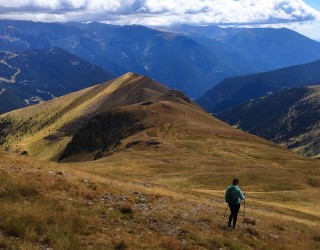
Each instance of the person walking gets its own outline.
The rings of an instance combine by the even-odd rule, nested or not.
[[[239,179],[235,178],[237,179],[233,179],[232,184],[233,185],[228,186],[226,190],[225,196],[225,200],[228,204],[231,213],[229,217],[228,227],[231,227],[231,222],[233,222],[232,227],[234,229],[235,229],[237,218],[240,208],[240,202],[245,199],[245,193],[244,195],[239,187],[238,188]]]

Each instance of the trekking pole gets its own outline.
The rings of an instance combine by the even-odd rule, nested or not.
[[[243,225],[244,227],[245,217],[245,211],[246,205],[245,200],[247,199],[244,199],[244,210],[243,221]]]
[[[225,217],[227,212],[228,207],[228,203],[227,205],[223,219],[222,224],[223,225]]]

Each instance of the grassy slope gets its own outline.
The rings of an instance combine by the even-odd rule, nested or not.
[[[168,99],[146,106],[136,104],[122,107],[118,112],[125,112],[143,109],[154,114],[143,118],[145,123],[157,125],[123,140],[120,151],[108,157],[92,162],[58,164],[38,161],[28,157],[23,158],[6,153],[1,155],[2,166],[1,175],[5,184],[0,194],[3,214],[0,221],[4,244],[16,244],[27,248],[33,244],[47,245],[59,249],[74,248],[80,246],[87,249],[91,244],[94,249],[126,246],[143,248],[190,249],[199,248],[220,249],[318,249],[320,233],[319,229],[318,194],[320,179],[319,161],[304,158],[277,145],[235,129],[216,119],[193,105]],[[257,219],[257,225],[241,227],[235,232],[228,232],[221,224],[225,206],[222,199],[224,190],[234,176],[240,177],[242,187],[247,194],[247,215]],[[103,90],[114,89],[110,87],[95,87],[75,95],[79,98],[73,100],[73,105],[69,103],[60,104],[66,107],[77,107],[53,123],[63,125],[63,119],[70,119],[80,114],[87,114],[83,111],[89,101],[88,94],[103,95]],[[46,135],[49,128],[45,128],[32,136],[25,136],[19,144],[30,150],[29,142],[37,142]],[[157,146],[137,145],[125,150],[122,146],[139,139],[146,140],[154,139],[162,143]],[[124,93],[119,93],[116,100],[126,105],[128,98],[121,99]],[[9,115],[26,114],[31,109],[26,109]],[[44,109],[38,109],[43,116],[52,114]],[[152,96],[159,96],[163,90],[159,84],[157,94]],[[30,187],[26,195],[22,190],[26,187]],[[53,110],[53,101],[46,104]],[[48,147],[45,151],[53,151],[55,147]],[[62,227],[60,234],[54,229]],[[20,236],[20,240],[8,236]],[[22,221],[17,226],[14,221]],[[156,91],[147,90],[147,94]],[[16,213],[11,213],[13,206]],[[107,106],[97,105],[103,109]],[[55,174],[60,171],[66,174]],[[58,106],[57,111],[63,113]],[[74,160],[82,160],[76,156]],[[49,168],[54,171],[48,173]],[[35,219],[28,220],[30,216]],[[54,105],[60,105],[57,101]]]
[[[131,73],[129,73],[121,77],[101,85],[96,86],[37,105],[5,114],[0,117],[1,120],[8,120],[12,122],[12,126],[6,135],[8,141],[2,146],[21,151],[26,150],[30,154],[46,160],[57,160],[57,159],[75,132],[96,114],[100,113],[106,110],[133,103],[142,102],[152,96],[157,96],[166,91],[167,88],[159,84],[152,82],[152,88],[148,88],[151,79],[138,76]],[[55,139],[44,139],[48,136]],[[139,88],[139,92],[135,92],[135,88]]]
[[[1,210],[0,221],[0,246],[4,248],[19,249],[41,249],[51,247],[55,249],[138,249],[274,249],[318,249],[320,232],[318,223],[320,215],[316,213],[312,216],[302,210],[298,212],[275,204],[261,205],[270,194],[260,194],[257,198],[258,202],[250,198],[256,194],[249,192],[246,209],[247,215],[254,217],[257,222],[256,226],[241,226],[242,210],[237,231],[228,231],[221,223],[226,208],[217,193],[223,190],[196,192],[189,190],[179,190],[143,181],[128,181],[114,174],[100,175],[95,172],[94,165],[90,165],[92,172],[80,170],[76,164],[58,164],[38,161],[30,157],[17,156],[11,153],[0,153],[1,172],[0,206]],[[291,198],[297,199],[298,195],[290,195]]]

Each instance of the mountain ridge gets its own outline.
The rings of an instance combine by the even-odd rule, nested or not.
[[[217,116],[231,125],[235,125],[243,130],[254,134],[282,145],[305,156],[316,158],[320,158],[320,146],[317,138],[320,136],[320,117],[319,113],[320,107],[320,85],[307,87],[295,88],[281,92],[268,95],[248,102],[240,106],[218,113]]]
[[[103,84],[92,87],[30,107],[5,114],[0,117],[0,122],[2,142],[2,147],[9,150],[26,151],[31,155],[44,159],[57,161],[61,156],[66,148],[79,133],[79,137],[86,138],[83,142],[99,140],[106,141],[103,137],[103,133],[99,133],[93,137],[91,131],[95,131],[90,126],[85,129],[88,124],[95,126],[95,120],[106,128],[98,131],[106,131],[106,138],[113,139],[108,136],[111,127],[105,122],[113,119],[119,124],[123,124],[122,120],[113,118],[119,115],[127,118],[128,114],[137,114],[124,125],[125,130],[137,124],[145,128],[118,140],[124,142],[117,149],[126,150],[125,145],[142,140],[144,145],[154,146],[147,142],[154,140],[158,141],[163,139],[164,148],[172,148],[172,144],[176,137],[187,138],[192,137],[193,134],[200,137],[204,137],[210,134],[214,141],[218,133],[227,134],[226,138],[238,137],[242,140],[248,140],[258,144],[274,147],[278,146],[263,140],[236,130],[206,113],[182,93],[178,91],[171,90],[147,77],[129,73]],[[108,150],[100,143],[99,151],[89,157],[93,160],[97,154],[108,155]],[[81,136],[81,130],[90,137]],[[117,131],[113,131],[111,135],[116,135]],[[100,115],[99,119],[95,118]]]
[[[38,141],[40,145],[56,144],[55,147],[60,147],[61,143],[68,142],[75,131],[80,128],[92,118],[95,114],[100,113],[118,106],[129,105],[133,103],[150,99],[148,90],[148,86],[152,81],[152,95],[155,97],[162,95],[161,91],[164,92],[168,90],[166,87],[153,82],[150,78],[139,76],[132,73],[128,73],[120,78],[73,93],[36,105],[20,110],[10,112],[1,116],[1,124],[5,124],[13,120],[22,118],[22,121],[16,124],[17,127],[23,128],[25,134],[32,134],[33,145],[36,145]],[[3,136],[5,135],[9,137],[8,141],[15,140],[12,132],[19,133],[21,138],[23,133],[13,130],[9,127],[6,127],[6,130],[1,131]],[[43,152],[50,155],[47,157],[59,157],[56,155],[50,156],[51,152]],[[137,86],[140,91],[133,91]],[[41,130],[47,127],[44,132]]]
[[[275,29],[273,28],[256,28],[222,27],[215,25],[201,26],[183,25],[179,25],[165,30],[167,30],[182,34],[189,37],[193,37],[202,44],[211,47],[208,41],[203,40],[204,38],[212,40],[212,43],[216,42],[221,42],[236,54],[244,59],[243,60],[246,65],[255,64],[256,72],[263,72],[310,62],[320,58],[319,42],[313,40],[305,36],[290,29],[284,28]]]
[[[0,87],[1,91],[0,100],[0,113],[4,113],[16,109],[31,105],[82,89],[107,80],[113,78],[113,76],[98,66],[91,64],[76,56],[60,48],[52,48],[46,49],[21,52],[0,51],[1,62],[0,63]]]
[[[319,70],[320,64],[320,60],[318,60],[313,62],[301,65],[298,65],[261,73],[236,77],[226,78],[206,93],[200,98],[197,101],[200,105],[210,112],[215,113],[241,104],[251,99],[261,97],[271,92],[275,92],[296,87],[312,85],[316,85],[320,83],[320,75]]]

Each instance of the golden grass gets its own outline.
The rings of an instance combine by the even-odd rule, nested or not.
[[[1,210],[0,221],[0,246],[5,248],[24,249],[34,249],[50,247],[57,249],[158,249],[218,249],[222,248],[237,249],[316,249],[320,246],[317,240],[320,235],[318,224],[310,222],[319,220],[319,213],[312,215],[297,205],[294,211],[278,201],[270,204],[265,201],[271,199],[268,193],[257,194],[253,192],[248,194],[247,215],[257,219],[257,226],[242,225],[241,220],[243,214],[241,209],[237,231],[229,231],[221,224],[226,205],[222,202],[223,190],[191,190],[151,183],[135,178],[130,181],[125,177],[97,172],[92,162],[90,171],[74,164],[58,164],[38,161],[29,157],[18,156],[10,153],[0,153],[1,175],[0,206]],[[301,199],[305,193],[293,195],[297,200]],[[309,202],[314,205],[312,198],[310,193]]]

